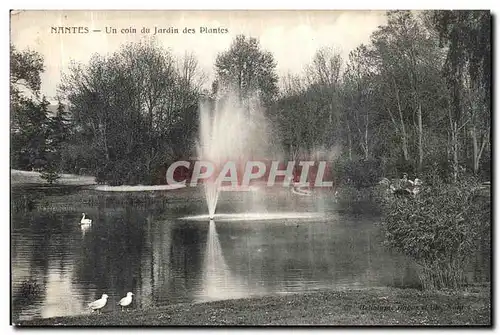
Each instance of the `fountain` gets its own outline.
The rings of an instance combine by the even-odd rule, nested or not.
[[[213,107],[211,102],[203,101],[200,105],[200,132],[197,147],[198,158],[212,163],[217,171],[228,161],[245,162],[250,159],[256,154],[261,158],[270,153],[271,149],[268,139],[268,127],[264,117],[255,99],[248,99],[243,105],[234,94],[228,94],[222,99],[218,99]],[[212,177],[204,181],[204,187],[210,221],[214,218],[222,182]],[[239,185],[231,185],[237,188]],[[212,175],[217,176],[218,172]]]
[[[299,189],[294,192],[292,188],[285,189],[278,187],[272,189],[267,187],[267,181],[272,181],[270,168],[266,167],[264,162],[272,161],[275,169],[279,169],[283,174],[291,162],[281,166],[274,164],[278,162],[283,162],[284,154],[280,143],[273,142],[276,138],[270,124],[263,113],[258,100],[254,97],[247,98],[242,101],[238,94],[227,92],[223,97],[213,100],[200,100],[199,127],[199,137],[197,143],[197,162],[194,169],[195,173],[189,185],[194,186],[202,179],[208,215],[189,216],[181,219],[199,221],[209,220],[234,221],[250,221],[294,219],[304,220],[321,218],[325,214],[316,212],[315,208],[315,198],[312,192]],[[237,191],[235,197],[239,199],[242,213],[216,213],[220,195],[224,191]],[[253,180],[249,186],[249,174],[256,174],[260,170],[264,176],[263,169],[267,169],[269,179],[265,182]],[[296,212],[297,206],[296,201],[303,205],[310,205],[302,213]],[[272,206],[279,211],[270,214],[267,210],[268,206]],[[283,182],[275,180],[276,185]],[[290,199],[289,194],[296,194]],[[257,166],[257,172],[252,168]],[[285,201],[288,206],[282,206]],[[318,158],[310,156],[313,160]],[[286,179],[290,181],[290,175]],[[247,192],[243,196],[242,191]],[[301,199],[297,200],[297,194]]]
[[[272,143],[272,131],[255,99],[247,100],[244,105],[235,95],[230,94],[215,102],[205,101],[200,103],[199,139],[197,145],[197,157],[199,161],[208,162],[212,165],[205,170],[195,168],[197,174],[195,180],[202,179],[208,211],[208,215],[187,216],[180,219],[191,221],[209,221],[209,226],[205,253],[202,289],[198,298],[202,300],[225,299],[245,297],[249,294],[248,279],[244,280],[233,274],[225,259],[217,231],[215,221],[248,222],[257,223],[261,221],[268,222],[272,220],[281,224],[298,226],[297,221],[306,222],[316,222],[325,217],[325,213],[308,210],[299,213],[297,203],[285,195],[290,189],[264,189],[254,185],[250,187],[243,182],[246,178],[226,178],[224,172],[235,171],[241,177],[241,168],[249,161],[266,159],[270,157],[279,161],[283,156],[280,146],[274,147]],[[240,205],[240,213],[216,213],[220,193],[224,191],[239,191],[251,192],[232,194],[238,200],[232,204],[231,210]],[[298,202],[310,204],[316,202],[309,192],[307,199],[301,198]],[[266,209],[270,203],[277,211],[270,213]],[[286,209],[280,206],[280,201],[288,202]],[[228,163],[234,162],[232,171],[227,168]],[[222,185],[230,181],[231,187]],[[204,178],[199,177],[204,173]]]

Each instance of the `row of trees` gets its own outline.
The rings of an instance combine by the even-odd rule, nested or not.
[[[55,166],[57,170],[75,173],[96,175],[98,181],[105,181],[112,184],[131,183],[155,183],[157,170],[169,160],[189,153],[193,146],[197,124],[197,104],[205,78],[195,57],[189,53],[180,59],[174,58],[171,53],[150,40],[135,44],[127,44],[109,57],[94,55],[88,64],[72,63],[59,86],[59,98],[65,101],[66,105],[60,103],[56,113],[50,113],[46,97],[40,97],[40,75],[43,71],[43,60],[37,52],[19,52],[11,46],[11,59],[12,65],[11,88],[13,98],[11,102],[12,118],[11,130],[12,140],[11,163],[13,167],[21,169],[50,170]],[[29,65],[36,61],[36,67]],[[25,74],[30,73],[32,79]]]
[[[95,174],[100,180],[115,183],[158,183],[157,175],[166,162],[193,154],[198,124],[197,105],[201,96],[214,97],[228,87],[236,89],[241,99],[258,94],[284,151],[292,158],[308,158],[324,151],[336,154],[336,173],[341,180],[360,180],[369,184],[384,174],[394,176],[403,172],[447,178],[455,181],[464,173],[490,175],[490,104],[491,70],[490,13],[481,11],[435,11],[415,14],[407,11],[387,12],[387,24],[378,28],[371,36],[370,42],[353,50],[346,61],[333,47],[319,49],[304,72],[278,78],[274,56],[261,48],[257,39],[237,35],[227,51],[220,53],[215,60],[216,78],[210,91],[203,90],[206,78],[192,54],[177,60],[171,53],[151,40],[125,45],[110,56],[95,55],[88,64],[72,64],[59,86],[60,97],[68,106],[61,105],[54,117],[47,118],[46,101],[21,97],[15,86],[22,81],[38,97],[43,61],[38,53],[11,51],[12,69],[12,166],[21,169],[56,164],[59,170]]]
[[[285,76],[281,98],[277,107],[283,137],[291,149],[300,148],[311,152],[324,145],[340,147],[341,155],[345,160],[363,162],[367,168],[391,175],[407,172],[420,175],[436,175],[456,181],[461,172],[489,175],[490,157],[490,72],[490,28],[491,20],[489,12],[473,11],[437,11],[414,14],[405,10],[387,13],[387,24],[378,28],[372,35],[369,45],[361,45],[350,53],[348,60],[344,63],[338,52],[330,48],[320,49],[303,75]]]

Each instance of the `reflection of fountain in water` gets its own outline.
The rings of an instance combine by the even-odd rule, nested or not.
[[[201,300],[216,300],[238,298],[246,296],[248,293],[238,278],[235,278],[230,271],[222,253],[222,249],[216,229],[214,220],[210,220],[206,248],[203,273],[203,284],[200,296]]]

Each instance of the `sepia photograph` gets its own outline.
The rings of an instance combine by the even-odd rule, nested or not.
[[[487,10],[10,10],[10,15],[10,325],[14,327],[199,326],[320,326],[493,327],[492,319],[492,13]]]

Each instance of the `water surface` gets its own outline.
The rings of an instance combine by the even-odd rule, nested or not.
[[[167,193],[171,202],[162,210],[150,210],[147,206],[123,205],[100,205],[93,207],[72,204],[71,210],[41,211],[14,215],[12,219],[12,244],[13,320],[84,314],[91,312],[85,306],[105,293],[110,297],[104,311],[111,311],[117,308],[117,303],[129,290],[135,293],[132,308],[141,308],[170,304],[306,291],[328,288],[350,288],[417,285],[418,281],[413,264],[407,258],[389,252],[382,247],[377,216],[372,214],[350,214],[339,209],[328,193],[305,198],[288,192],[268,193],[251,192],[247,193],[227,192],[220,195],[215,220],[199,219],[207,213],[206,204],[199,190],[185,190]],[[26,299],[22,284],[30,280],[37,283],[40,291]],[[78,224],[84,210],[94,221],[93,227],[83,231]]]

